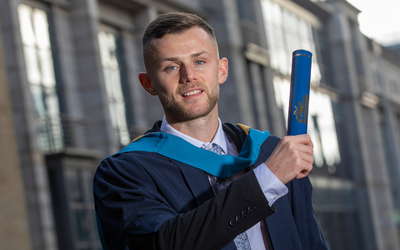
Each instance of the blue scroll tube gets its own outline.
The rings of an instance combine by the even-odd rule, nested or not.
[[[287,135],[293,135],[306,134],[307,132],[308,110],[310,87],[311,68],[312,54],[311,52],[304,50],[297,50],[293,52],[291,81],[290,92],[289,110],[288,117],[288,128]]]

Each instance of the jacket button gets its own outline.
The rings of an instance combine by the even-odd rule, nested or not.
[[[249,213],[249,211],[247,210],[242,210],[241,213],[243,216],[247,216]]]
[[[247,209],[250,213],[256,210],[256,207],[254,206],[249,205],[247,208]]]
[[[231,226],[235,226],[237,223],[238,222],[234,219],[231,219],[229,222],[229,223]]]
[[[239,222],[245,217],[240,214],[239,214],[237,215],[236,216],[236,221]]]

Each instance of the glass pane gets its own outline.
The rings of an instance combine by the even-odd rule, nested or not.
[[[43,94],[42,87],[39,85],[30,85],[30,89],[32,93],[34,103],[36,111],[39,116],[45,116],[46,112],[45,104],[44,103],[43,98]]]
[[[103,67],[108,67],[109,56],[107,44],[107,37],[105,32],[104,31],[100,31],[98,35],[100,51],[101,58]]]
[[[91,222],[91,227],[93,231],[92,230],[93,234],[93,240],[99,240],[98,232],[97,227],[96,219],[95,214],[95,210],[93,209],[94,210],[89,210],[88,213],[90,214]]]
[[[35,33],[36,41],[37,46],[41,49],[49,49],[50,47],[49,35],[48,30],[48,25],[46,13],[43,10],[35,9],[33,15]]]
[[[90,220],[85,210],[77,209],[73,209],[72,211],[71,209],[72,216],[74,223],[74,228],[72,228],[75,238],[78,241],[89,241],[90,239],[90,235],[91,225]]]
[[[293,14],[291,12],[284,10],[282,12],[283,15],[282,16],[283,18],[284,28],[290,33],[294,32],[294,25]]]
[[[321,76],[321,72],[318,64],[315,58],[315,60],[312,61],[311,74],[311,83],[318,83],[313,85],[318,85],[318,84],[320,81],[322,77]]]
[[[299,39],[297,38],[295,33],[293,33],[287,32],[286,35],[287,50],[290,54],[291,53],[296,50],[302,48],[299,45]]]
[[[68,196],[70,201],[83,201],[83,198],[81,185],[79,179],[78,173],[74,171],[66,171],[65,173],[65,177],[67,186],[67,190]]]
[[[109,105],[111,121],[114,128],[118,128],[117,111],[116,103],[114,102],[110,102]]]
[[[319,132],[321,136],[320,140],[322,152],[327,165],[332,166],[340,163],[340,156],[335,125],[331,101],[329,96],[325,94],[311,90],[310,96],[313,96],[310,99],[309,111],[312,116],[318,117]]]
[[[112,75],[113,73],[111,69],[105,68],[103,66],[103,72],[104,76],[105,84],[107,95],[110,101],[114,100],[113,93],[112,79]]]
[[[116,100],[123,100],[123,95],[121,85],[120,72],[116,70],[113,70],[111,76],[110,80],[111,82],[112,87],[113,85],[112,91],[112,95],[115,99]]]
[[[275,3],[272,3],[272,18],[273,16],[272,20],[274,21],[273,23],[278,27],[280,27],[283,21],[282,18],[282,11],[279,5]]]
[[[124,97],[122,90],[121,74],[117,58],[117,52],[119,49],[116,42],[116,38],[114,34],[103,31],[100,31],[98,35],[101,56],[103,68],[103,73],[105,82],[105,86],[107,93],[109,102],[109,106],[111,121],[114,128],[117,136],[121,145],[127,145],[130,141],[127,123],[126,118],[126,113]]]
[[[85,200],[91,202],[95,201],[94,200],[93,195],[93,177],[94,179],[93,173],[89,172],[83,172],[82,175],[83,186],[83,190],[85,194]]]
[[[51,87],[55,88],[55,81],[53,63],[51,52],[50,50],[40,50],[39,53],[40,62],[42,77],[42,84],[46,87]]]
[[[307,29],[308,29],[307,24],[304,20],[300,19],[298,19],[298,32],[302,38],[302,40],[308,40],[307,33],[308,32]]]
[[[319,129],[319,121],[318,116],[314,115],[311,115],[308,124],[308,133],[310,136],[314,144],[313,154],[314,158],[314,162],[317,167],[322,167],[324,163],[324,157],[323,159],[321,140],[320,141],[321,135]]]
[[[120,140],[122,145],[126,145],[129,144],[130,140],[129,132],[128,131],[125,113],[125,106],[124,102],[119,101],[121,102],[116,103],[117,108],[117,112],[118,126],[120,135]]]
[[[31,20],[31,16],[32,12],[30,7],[26,5],[22,4],[18,7],[21,35],[23,44],[29,46],[34,46],[35,42],[35,38],[34,34]]]
[[[109,67],[116,70],[119,69],[118,60],[117,62],[116,53],[117,48],[116,44],[116,40],[115,36],[109,33],[107,35],[107,46],[108,48],[110,61],[109,62]]]
[[[264,21],[268,24],[273,21],[272,18],[272,11],[271,2],[268,0],[262,0],[261,2],[261,6],[264,18]]]
[[[40,84],[41,80],[40,72],[39,69],[38,60],[35,48],[27,47],[25,45],[24,49],[24,53],[26,66],[28,80],[30,84]]]
[[[58,116],[59,112],[59,106],[58,97],[54,89],[46,88],[45,87],[44,98],[46,106],[46,113],[51,117]]]

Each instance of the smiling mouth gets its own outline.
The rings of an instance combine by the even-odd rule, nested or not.
[[[194,95],[199,93],[203,91],[201,90],[193,90],[195,91],[191,91],[183,94],[184,97],[186,97]]]

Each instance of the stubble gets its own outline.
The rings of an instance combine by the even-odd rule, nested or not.
[[[210,114],[217,104],[219,99],[219,84],[215,84],[215,86],[210,93],[204,91],[203,94],[207,95],[207,100],[205,105],[201,106],[196,106],[189,108],[183,103],[176,102],[173,98],[168,97],[163,91],[159,91],[159,98],[164,110],[165,114],[170,115],[172,119],[173,119],[177,122],[185,122],[193,120],[200,118],[205,117]],[[180,92],[182,93],[185,91],[181,90]]]

